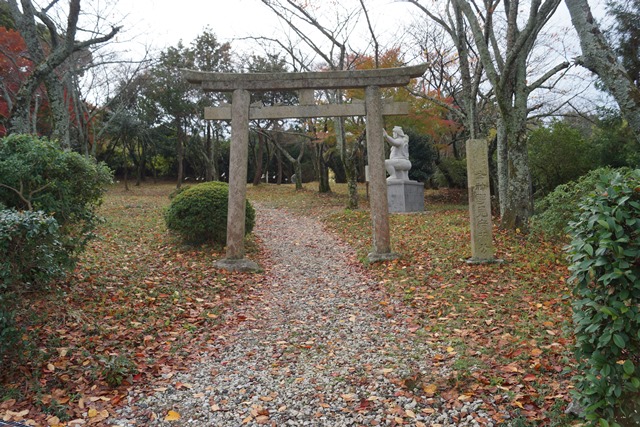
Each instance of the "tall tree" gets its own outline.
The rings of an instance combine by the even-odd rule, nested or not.
[[[233,67],[231,57],[231,45],[228,43],[220,43],[214,33],[208,27],[191,43],[191,51],[193,52],[194,68],[201,71],[216,72],[227,72],[232,71]],[[205,124],[206,130],[204,139],[205,143],[202,151],[205,162],[205,179],[208,181],[220,179],[217,164],[219,154],[220,136],[223,132],[223,124],[219,122],[215,122],[207,121]],[[211,107],[219,104],[220,102],[227,101],[228,95],[216,93],[208,93],[198,92],[198,108],[201,112],[207,107]]]
[[[579,37],[582,54],[575,62],[588,69],[599,77],[603,84],[619,105],[621,112],[634,132],[636,138],[640,143],[640,90],[621,62],[618,58],[614,49],[605,38],[593,16],[587,0],[565,0],[571,16],[572,23],[577,32]]]
[[[160,113],[157,119],[159,124],[170,128],[174,133],[176,148],[176,156],[178,165],[177,188],[181,187],[184,176],[184,157],[188,126],[193,117],[199,114],[195,100],[194,88],[182,78],[182,69],[189,68],[194,68],[194,54],[179,41],[177,46],[168,48],[161,52],[159,60],[149,70],[149,83],[143,94],[150,102],[154,104]]]
[[[535,47],[539,35],[559,5],[560,0],[530,0],[528,16],[523,16],[524,5],[518,0],[483,0],[483,5],[473,0],[452,0],[452,5],[463,14],[473,35],[474,47],[476,48],[494,92],[499,114],[497,143],[500,209],[502,218],[501,226],[507,229],[526,228],[529,217],[533,214],[533,201],[530,170],[528,159],[526,123],[530,111],[528,103],[530,95],[563,70],[569,67],[569,62],[561,62],[546,70],[536,69],[535,75],[528,61]],[[494,23],[500,10],[504,15],[504,33],[499,33]]]
[[[70,147],[69,129],[71,120],[68,101],[65,95],[65,73],[70,70],[63,67],[66,61],[73,60],[74,55],[93,46],[109,42],[118,32],[121,27],[112,27],[109,31],[92,33],[90,38],[83,40],[76,40],[81,9],[81,0],[70,0],[68,8],[64,9],[57,0],[52,1],[44,8],[37,10],[37,5],[29,0],[21,0],[21,7],[18,6],[17,0],[7,0],[16,27],[24,39],[27,47],[30,59],[34,64],[32,73],[24,79],[12,105],[10,124],[10,132],[30,133],[32,129],[30,118],[30,108],[33,97],[40,85],[44,83],[51,108],[53,125],[53,138],[58,139],[65,146]],[[62,12],[66,15],[66,25],[62,25],[62,32],[53,17]],[[37,24],[46,27],[47,37],[43,38]]]
[[[423,57],[431,66],[423,80],[423,90],[414,94],[428,99],[432,102],[450,110],[451,114],[463,123],[469,138],[479,137],[480,123],[479,111],[488,97],[480,91],[484,76],[483,63],[478,56],[476,50],[472,48],[470,34],[461,9],[448,1],[446,9],[440,9],[425,5],[418,0],[405,0],[421,10],[430,21],[421,26],[414,27],[414,37],[418,43]],[[484,31],[486,39],[491,27],[487,26]],[[455,102],[441,102],[450,97]]]

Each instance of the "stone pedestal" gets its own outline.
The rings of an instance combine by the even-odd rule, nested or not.
[[[408,180],[387,180],[387,196],[389,212],[420,212],[424,211],[424,184],[416,181]]]

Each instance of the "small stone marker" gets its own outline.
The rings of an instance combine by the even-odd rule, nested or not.
[[[488,149],[486,141],[481,139],[472,139],[467,141],[466,146],[469,204],[471,232],[471,245],[472,257],[466,262],[473,263],[481,263],[500,262],[494,258],[494,249],[492,239],[492,225],[489,178],[488,161]]]

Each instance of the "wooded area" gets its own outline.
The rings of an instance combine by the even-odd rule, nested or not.
[[[543,132],[562,122],[578,130],[593,156],[584,168],[637,166],[637,139],[614,151],[625,153],[615,159],[607,158],[611,151],[597,134],[619,116],[619,133],[637,131],[637,79],[633,79],[635,31],[633,5],[611,3],[609,13],[618,24],[605,38],[590,15],[587,2],[567,1],[583,54],[578,57],[541,58],[539,52],[555,42],[546,28],[560,5],[560,0],[523,4],[456,1],[434,8],[412,0],[418,18],[405,27],[407,44],[380,38],[368,20],[369,43],[358,49],[351,38],[360,20],[369,16],[366,2],[345,6],[334,19],[292,1],[263,1],[293,31],[288,40],[269,40],[256,34],[254,54],[235,53],[231,43],[218,43],[214,29],[206,29],[195,40],[174,45],[134,66],[108,47],[120,29],[119,24],[101,22],[88,38],[76,36],[77,20],[81,17],[79,0],[64,6],[55,2],[40,11],[32,2],[2,4],[3,22],[3,133],[20,132],[35,133],[59,140],[62,145],[104,161],[126,182],[135,177],[136,184],[148,177],[175,177],[179,186],[186,180],[228,179],[228,124],[203,120],[203,110],[229,101],[226,94],[202,93],[184,81],[181,70],[265,72],[366,69],[407,65],[407,60],[429,62],[430,70],[404,90],[388,90],[384,95],[390,99],[411,102],[411,115],[398,122],[413,135],[412,157],[422,165],[412,175],[432,185],[466,187],[456,176],[459,161],[464,161],[464,140],[485,137],[490,146],[494,200],[499,208],[503,228],[523,228],[534,211],[534,197],[546,195],[553,188],[541,188],[539,182],[546,178],[531,164],[539,162],[527,141],[532,133]],[[319,181],[321,191],[329,191],[328,170],[338,183],[364,181],[365,154],[361,142],[365,124],[356,117],[299,121],[253,120],[249,182],[291,182],[300,148],[305,146],[301,179]],[[579,65],[603,77],[600,86],[617,99],[621,112],[578,102],[580,86],[562,81]],[[295,93],[267,92],[253,95],[252,101],[264,105],[291,105],[299,102]],[[337,91],[318,94],[318,102],[353,103],[363,98],[357,91]],[[83,91],[100,91],[102,105],[89,104]],[[350,207],[357,208],[357,199],[352,189]],[[558,144],[548,142],[545,149],[554,150]],[[559,164],[547,166],[562,170],[561,158]],[[575,94],[565,86],[575,85]],[[66,15],[66,22],[55,22]],[[103,82],[93,76],[104,75]]]

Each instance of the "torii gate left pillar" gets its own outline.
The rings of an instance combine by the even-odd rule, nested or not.
[[[246,211],[246,191],[248,167],[249,123],[249,116],[250,94],[248,90],[238,89],[233,92],[231,116],[232,124],[229,173],[229,192],[227,226],[227,237],[226,260],[227,268],[236,269],[258,269],[257,264],[245,259],[244,243]]]
[[[187,81],[200,85],[204,91],[232,91],[232,105],[205,110],[205,119],[232,120],[226,258],[217,262],[217,266],[225,269],[239,271],[254,271],[260,269],[257,264],[245,258],[244,250],[246,194],[248,159],[249,119],[262,119],[332,117],[366,115],[367,146],[370,177],[370,201],[373,232],[373,247],[368,259],[373,262],[391,259],[398,257],[391,250],[388,217],[387,192],[384,162],[383,115],[407,114],[408,110],[406,103],[384,104],[381,99],[380,87],[391,87],[404,86],[413,78],[421,76],[426,69],[426,64],[410,67],[370,70],[293,73],[213,73],[184,70]],[[365,88],[365,104],[314,105],[303,101],[301,106],[254,107],[250,106],[250,91],[299,90],[303,92],[315,89]],[[300,95],[301,100],[308,99],[308,95]]]

